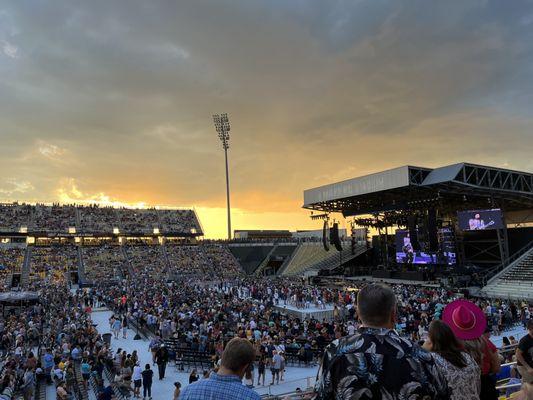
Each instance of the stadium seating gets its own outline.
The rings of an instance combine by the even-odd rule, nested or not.
[[[277,270],[283,268],[283,264],[290,262],[290,259],[297,247],[296,242],[291,244],[276,244],[257,268],[255,271],[256,276],[257,275],[265,274],[270,275],[275,275],[277,272]]]
[[[78,209],[80,221],[80,229],[82,232],[99,233],[112,233],[114,228],[118,226],[116,209],[111,207],[103,207],[91,206],[89,207],[79,207]]]
[[[0,289],[7,289],[10,285],[9,279],[13,272],[21,272],[22,264],[24,260],[24,256],[25,248],[0,248]]]
[[[117,209],[118,227],[121,232],[149,234],[153,234],[155,228],[160,229],[160,224],[157,212],[155,209]]]
[[[318,263],[332,256],[332,252],[327,252],[321,243],[305,242],[299,245],[292,257],[292,258],[283,271],[281,271],[281,275],[298,275],[300,274],[311,265]]]
[[[137,244],[139,245],[128,245],[126,248],[126,252],[133,271],[133,273],[146,271],[150,273],[151,276],[157,279],[166,278],[168,266],[166,262],[162,247],[163,246],[158,245]]]
[[[70,279],[68,275],[69,271],[77,271],[78,267],[78,253],[75,246],[67,245],[59,246],[36,246],[32,248],[30,264],[30,284],[34,284],[41,281],[64,282]]]
[[[33,215],[33,219],[30,225],[31,229],[38,232],[59,233],[66,233],[70,227],[76,227],[76,208],[72,206],[62,206],[56,205],[50,206],[38,205],[34,207]]]
[[[236,275],[242,271],[238,263],[225,246],[215,245],[187,246],[172,245],[166,245],[166,251],[168,258],[170,269],[170,274],[174,276],[185,275],[189,274],[202,275],[213,278],[226,276],[227,277]]]
[[[229,246],[229,250],[247,274],[253,274],[266,259],[266,257],[276,248],[271,244],[238,244]]]
[[[495,277],[489,281],[488,285],[482,289],[482,293],[490,297],[498,297],[516,299],[533,299],[533,246],[529,250]]]
[[[343,250],[339,252],[335,250],[330,251],[331,255],[328,257],[320,261],[310,265],[301,272],[317,271],[324,270],[329,270],[337,268],[340,264],[348,261],[364,253],[367,249],[366,245],[362,245],[356,246],[353,253],[351,247],[345,246]]]
[[[113,279],[120,275],[120,270],[125,267],[126,261],[120,247],[116,245],[108,244],[102,244],[95,246],[86,246],[82,247],[83,261],[85,269],[86,278],[90,281],[97,282],[102,280]]]
[[[185,232],[196,233],[202,231],[200,224],[195,212],[191,210],[158,210],[159,220],[160,218],[161,228],[163,232]]]
[[[32,216],[32,212],[33,206],[22,204],[12,203],[14,204],[4,204],[0,205],[0,232],[19,232],[21,227],[28,227]]]
[[[177,210],[139,209],[117,209],[109,207],[65,205],[30,205],[12,203],[8,204],[0,204],[0,232],[8,233],[21,231],[24,226],[28,232],[35,233],[60,234],[74,233],[71,228],[77,233],[103,233],[112,234],[116,227],[123,234],[154,234],[154,230],[158,229],[160,233],[171,233],[195,236],[202,234],[202,228],[194,210],[188,209]]]

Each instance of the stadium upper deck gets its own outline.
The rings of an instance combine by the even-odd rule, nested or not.
[[[12,203],[0,204],[0,234],[8,235],[61,236],[148,236],[155,235],[189,237],[203,236],[201,225],[195,211],[190,209],[133,209],[91,206],[63,205],[35,205]]]

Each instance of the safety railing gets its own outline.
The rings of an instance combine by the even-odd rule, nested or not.
[[[302,395],[305,393],[310,393],[313,389],[314,385],[316,382],[316,376],[308,376],[308,377],[287,381],[283,381],[283,386],[290,385],[297,388],[295,390],[283,393],[277,394],[272,393],[279,385],[267,385],[267,393],[261,395],[262,399],[271,400],[275,400],[285,398],[291,398],[292,395],[297,396]]]

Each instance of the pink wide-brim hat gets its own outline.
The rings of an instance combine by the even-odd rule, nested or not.
[[[487,325],[486,318],[482,310],[472,302],[462,299],[458,299],[448,304],[444,309],[442,316],[442,321],[448,325],[452,330],[457,338],[461,340],[471,340],[479,338],[484,332]]]

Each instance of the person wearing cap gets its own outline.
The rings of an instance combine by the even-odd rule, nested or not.
[[[458,299],[448,304],[443,311],[442,317],[442,321],[450,327],[457,339],[461,340],[465,349],[477,363],[481,370],[481,385],[480,398],[484,400],[494,400],[498,398],[498,393],[495,388],[496,381],[494,375],[500,368],[500,363],[496,347],[484,334],[487,330],[487,320],[484,312],[472,302],[462,299]]]
[[[394,329],[397,310],[396,298],[393,291],[388,286],[377,284],[369,284],[358,291],[357,304],[357,313],[362,323],[355,334],[335,340],[325,350],[320,371],[320,375],[316,387],[317,399],[322,400],[330,399],[345,400],[357,398],[388,399],[404,398],[415,399],[437,399],[442,400],[450,398],[450,391],[442,372],[437,369],[433,356],[417,344],[400,337]]]
[[[208,379],[204,379],[191,384],[184,389],[180,396],[180,400],[260,400],[260,396],[253,390],[242,384],[242,379],[249,364],[254,362],[256,355],[254,347],[247,339],[241,338],[234,338],[228,342],[222,355],[221,364],[217,372],[213,372]]]
[[[533,383],[533,319],[530,319],[527,323],[528,334],[521,339],[516,350],[517,368],[524,382],[529,384]]]
[[[166,366],[168,362],[169,355],[165,343],[162,343],[160,347],[158,349],[155,356],[155,361],[158,366],[159,380],[163,380],[165,376]]]

